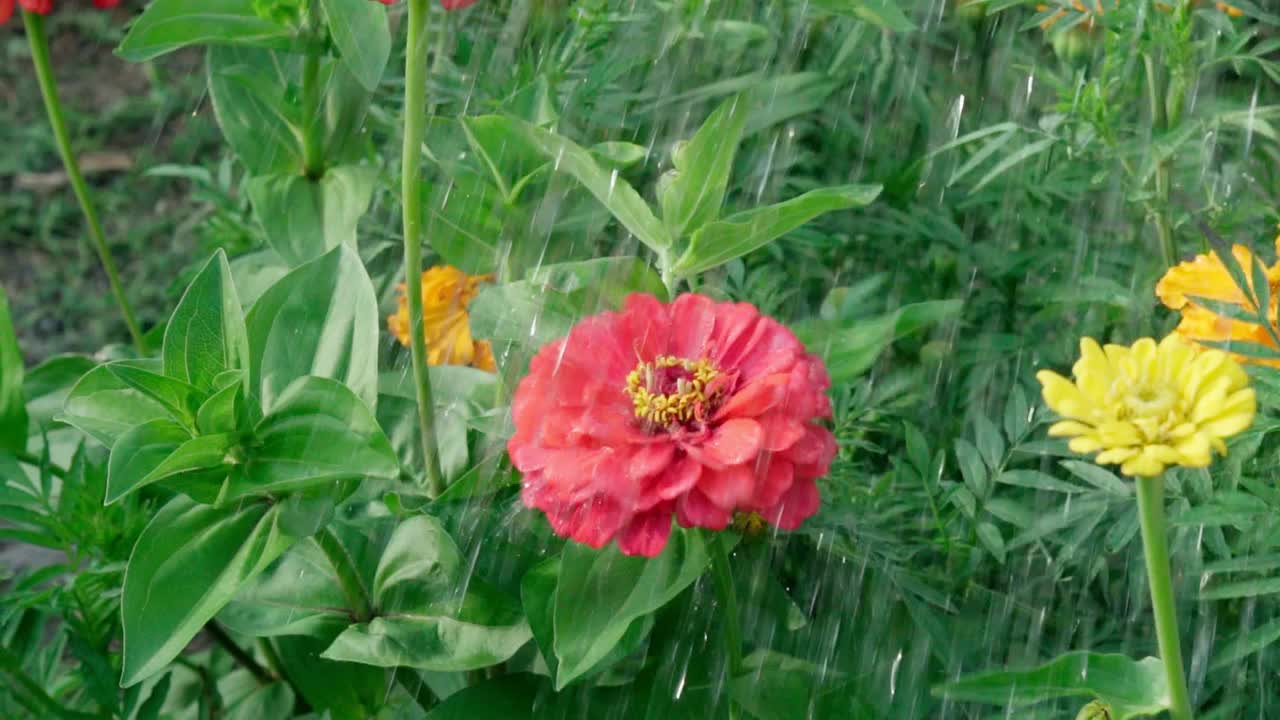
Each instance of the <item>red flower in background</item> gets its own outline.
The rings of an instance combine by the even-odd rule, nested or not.
[[[41,15],[49,15],[54,9],[53,0],[15,0],[0,0],[0,25],[10,20],[17,4],[29,12]],[[93,0],[94,6],[99,9],[108,9],[116,7],[120,0]]]
[[[832,433],[816,420],[830,417],[829,379],[821,360],[808,353],[793,333],[749,304],[718,303],[702,295],[687,294],[666,305],[649,295],[631,295],[620,313],[608,312],[582,320],[566,338],[547,344],[534,357],[513,401],[515,432],[507,447],[513,463],[523,474],[524,504],[543,510],[556,533],[599,549],[615,538],[624,554],[656,556],[667,543],[673,514],[682,526],[724,530],[736,512],[755,512],[782,529],[795,529],[819,508],[819,493],[814,481],[826,473],[837,448]]]

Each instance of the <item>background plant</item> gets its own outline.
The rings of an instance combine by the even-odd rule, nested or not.
[[[118,53],[155,69],[150,94],[82,127],[90,143],[182,116],[182,129],[142,135],[136,170],[100,183],[126,274],[145,278],[141,316],[159,356],[49,357],[54,350],[93,351],[120,331],[51,340],[46,318],[101,324],[104,307],[54,313],[58,299],[2,262],[26,371],[7,354],[0,407],[8,430],[4,532],[10,541],[54,545],[54,564],[14,570],[6,585],[3,714],[46,716],[50,701],[72,714],[284,716],[328,711],[331,717],[505,712],[502,701],[555,716],[728,713],[728,697],[748,716],[985,717],[1003,708],[944,700],[932,688],[980,669],[1031,670],[1071,650],[1154,655],[1131,486],[1044,439],[1033,370],[1068,366],[1079,335],[1129,340],[1173,327],[1150,290],[1170,259],[1204,250],[1198,219],[1231,239],[1264,249],[1276,222],[1275,16],[1258,3],[1239,2],[1242,18],[1179,2],[1170,14],[1135,1],[1100,16],[1092,51],[1069,63],[1053,54],[1053,38],[1080,25],[1073,9],[1046,34],[1033,3],[986,3],[962,13],[935,3],[480,3],[456,15],[434,8],[424,172],[426,259],[499,276],[470,308],[473,334],[495,341],[501,373],[430,367],[445,496],[427,497],[408,357],[380,327],[400,277],[400,154],[405,8],[350,0],[303,6],[221,2],[218,16],[166,37],[152,20],[205,5],[159,0],[131,25]],[[823,511],[796,534],[742,533],[732,558],[748,654],[743,675],[725,674],[716,599],[695,538],[648,570],[562,542],[520,504],[502,454],[508,393],[533,348],[635,288],[663,294],[662,267],[687,289],[748,302],[788,322],[831,367],[840,455],[825,485]],[[1264,413],[1213,474],[1179,469],[1168,476],[1170,539],[1193,702],[1208,717],[1265,716],[1275,699],[1268,667],[1277,646],[1272,419]],[[715,267],[679,263],[706,228],[757,208],[852,185],[884,186],[873,203],[820,216]],[[221,606],[131,615],[132,550],[184,556],[180,538],[202,532],[224,540],[198,563]],[[1,248],[44,266],[72,221],[65,201],[9,193]],[[702,127],[716,128],[725,198],[697,228],[682,227],[669,191]],[[31,116],[0,129],[21,173],[50,168],[48,135]],[[159,228],[176,230],[171,270],[147,273]],[[1084,696],[1017,708],[1018,717],[1071,716]],[[608,588],[614,613],[582,618],[573,613],[596,586]],[[69,13],[50,22],[53,41],[95,22]],[[160,189],[197,215],[140,203]],[[430,646],[426,627],[454,629],[463,644]],[[271,460],[325,447],[303,471]],[[187,598],[162,565],[152,582]],[[233,21],[259,28],[249,41],[226,31]],[[659,598],[630,593],[642,576]]]

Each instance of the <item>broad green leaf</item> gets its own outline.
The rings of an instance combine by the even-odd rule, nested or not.
[[[760,720],[792,720],[797,717],[838,717],[850,720],[865,720],[876,716],[871,708],[851,695],[848,685],[843,674],[828,667],[821,667],[801,659],[773,651],[759,650],[746,657],[743,662],[744,672],[731,679],[728,693],[749,715]]]
[[[256,389],[264,411],[270,410],[283,390],[300,377],[315,376],[335,379],[345,384],[370,408],[375,408],[377,394],[378,308],[372,284],[361,260],[351,247],[340,245],[323,256],[292,271],[262,295],[246,317],[250,350],[250,387]]]
[[[478,175],[461,172],[448,180],[432,184],[424,189],[427,193],[427,236],[430,240],[431,248],[450,264],[468,273],[479,274],[494,272],[501,256],[500,247],[503,231],[503,216],[509,211],[503,202],[500,191]]]
[[[210,47],[207,60],[209,93],[218,123],[231,148],[253,175],[300,172],[302,165],[301,120],[294,105],[289,102],[289,82],[287,58],[265,50],[233,47]]]
[[[557,691],[591,669],[608,655],[623,637],[634,620],[658,610],[699,577],[707,566],[708,556],[700,535],[675,527],[666,547],[656,558],[625,556],[612,545],[598,551],[576,543],[568,543],[564,549],[554,603],[554,643],[559,665],[556,681]]]
[[[356,225],[368,208],[377,176],[371,167],[341,166],[327,170],[321,179],[315,180],[296,173],[265,175],[253,178],[246,184],[246,192],[262,225],[271,248],[292,267],[314,260],[341,244],[356,248]],[[350,0],[381,9],[377,3],[370,4],[367,0]]]
[[[130,62],[142,62],[190,45],[213,44],[236,44],[290,50],[296,40],[293,28],[259,16],[255,11],[253,0],[155,0],[134,22],[115,53]]]
[[[605,206],[624,227],[650,248],[660,252],[669,247],[672,241],[668,232],[634,188],[618,175],[618,171],[607,171],[598,164],[588,151],[564,137],[514,118],[480,118],[504,131],[508,138],[526,143],[550,161],[554,170],[572,175],[601,203]]]
[[[350,623],[350,613],[345,595],[330,563],[313,539],[309,538],[293,546],[252,581],[248,582],[218,614],[218,621],[232,630],[251,637],[268,637],[290,635],[309,635],[332,638]],[[377,557],[367,558],[362,555],[354,560],[374,562]],[[326,644],[317,649],[317,653],[325,648]]]
[[[140,536],[132,552],[125,574],[122,601],[122,619],[124,636],[122,686],[127,687],[161,671],[241,587],[271,563],[295,540],[280,533],[276,525],[278,511],[269,505],[256,503],[225,509],[197,504],[184,496],[176,496],[161,508]]]
[[[82,377],[97,366],[92,359],[79,355],[60,355],[48,359],[26,372],[23,383],[23,391],[32,430],[51,429],[57,416],[62,415],[65,402],[71,390]]]
[[[116,361],[105,366],[121,381],[164,406],[175,419],[188,426],[194,424],[196,407],[203,395],[202,391],[190,384],[176,378],[167,376],[136,365],[127,361]]]
[[[632,257],[617,257],[543,266],[531,272],[527,280],[483,288],[469,308],[472,333],[478,337],[512,341],[520,344],[538,346],[567,334],[570,328],[585,315],[619,307],[627,295],[634,292],[664,293],[661,280],[647,263]]]
[[[225,463],[228,452],[237,442],[234,437],[226,434],[200,436],[192,439],[190,432],[170,420],[155,420],[135,427],[120,437],[112,449],[108,466],[108,474],[105,502],[110,504],[141,487],[175,476],[187,473],[218,469]]]
[[[293,714],[294,694],[289,684],[282,682],[275,682],[270,684],[256,687],[246,695],[228,706],[224,717],[228,720],[262,720],[266,718],[288,718]]]
[[[333,635],[315,636],[290,635],[278,637],[273,641],[283,669],[291,684],[316,712],[327,712],[332,720],[365,720],[376,716],[386,700],[388,679],[383,669],[360,664],[335,662],[320,657]]]
[[[213,388],[214,377],[226,370],[248,367],[249,350],[242,310],[234,286],[225,254],[220,248],[191,282],[167,324],[162,352],[164,375],[180,380],[206,392]]]
[[[231,371],[215,379],[215,387],[220,387],[201,404],[197,411],[195,424],[198,432],[203,434],[227,433],[250,429],[252,415],[244,389],[245,384],[241,378],[246,371]]]
[[[743,98],[735,96],[726,100],[712,113],[690,141],[676,152],[674,158],[675,172],[668,191],[661,196],[667,199],[662,205],[664,223],[673,237],[680,238],[690,231],[696,230],[719,215],[738,148],[742,138],[749,104]]]
[[[27,446],[28,418],[23,389],[24,363],[17,341],[5,292],[0,288],[0,450],[9,450],[16,453],[24,452]]]
[[[916,29],[915,24],[907,17],[899,6],[899,0],[814,0],[813,6],[832,13],[856,18],[885,29],[901,32],[908,32]]]
[[[118,437],[138,425],[154,420],[166,420],[172,417],[163,405],[128,385],[106,366],[102,365],[91,370],[75,384],[67,396],[60,419],[94,438],[109,448],[115,443]],[[138,360],[134,361],[121,361],[152,372],[159,372],[161,368],[159,360]]]
[[[396,612],[385,614],[368,622],[349,626],[323,654],[323,658],[388,667],[404,666],[441,672],[453,672],[482,668],[507,660],[530,639],[530,631],[517,603],[490,589],[476,578],[469,582],[468,593],[460,609],[451,615],[426,613]]]
[[[390,55],[391,41],[385,6],[361,0],[320,0],[331,36],[344,64],[366,89],[372,91],[377,88]]]
[[[247,461],[236,467],[218,498],[219,505],[253,495],[289,493],[369,477],[393,479],[399,476],[399,467],[394,451],[367,406],[342,383],[322,377],[302,377],[282,392],[264,418],[254,429]]]
[[[985,499],[991,487],[988,470],[976,446],[961,437],[955,441],[955,452],[959,467],[966,485],[971,489],[975,496]]]
[[[986,549],[994,556],[999,563],[1004,564],[1006,557],[1006,551],[1004,539],[998,528],[993,523],[987,522],[982,522],[977,525],[975,529],[978,538]]]
[[[1112,472],[1093,463],[1075,460],[1063,460],[1059,464],[1077,477],[1104,491],[1119,495],[1133,495],[1132,485],[1123,481]]]
[[[243,307],[251,309],[261,295],[289,272],[290,268],[272,249],[266,248],[258,251],[240,255],[229,261],[238,296],[241,300]]]
[[[953,700],[987,703],[1012,708],[1063,697],[1092,697],[1111,705],[1116,720],[1158,715],[1169,708],[1169,692],[1163,666],[1157,658],[1149,657],[1136,662],[1125,655],[1071,651],[1033,670],[988,672],[966,677],[936,689],[935,693]]]
[[[428,713],[425,720],[513,720],[517,718],[538,718],[542,716],[535,709],[557,701],[543,678],[529,673],[514,673],[500,676],[477,685],[466,688],[450,696]],[[544,715],[556,717],[549,707]]]
[[[518,604],[474,577],[464,583],[461,552],[436,519],[420,514],[400,524],[389,539],[375,574],[372,597],[380,615],[368,622],[349,626],[324,653],[325,658],[389,667],[404,666],[443,672],[469,670],[505,661],[530,639],[530,631]]]
[[[877,185],[848,185],[815,190],[784,202],[735,214],[703,226],[693,233],[689,247],[674,265],[673,270],[681,276],[692,276],[754,251],[820,215],[834,211],[867,205],[879,195],[881,187]]]

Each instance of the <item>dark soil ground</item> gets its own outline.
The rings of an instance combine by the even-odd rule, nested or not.
[[[199,222],[206,210],[186,179],[147,175],[156,165],[215,163],[221,150],[212,111],[204,99],[203,59],[198,51],[176,53],[151,63],[131,64],[112,55],[126,24],[142,5],[128,2],[108,13],[90,7],[62,5],[48,19],[47,26],[58,84],[75,150],[81,158],[127,291],[145,329],[164,317],[181,285],[174,280],[197,253]],[[9,298],[21,347],[29,364],[63,352],[93,352],[107,344],[129,340],[109,292],[106,277],[88,241],[83,217],[65,178],[45,113],[19,17],[0,28],[0,153],[0,284]]]

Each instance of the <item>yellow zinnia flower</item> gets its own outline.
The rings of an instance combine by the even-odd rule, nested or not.
[[[1169,269],[1156,286],[1156,294],[1165,306],[1182,312],[1182,319],[1175,331],[1190,341],[1245,342],[1276,348],[1267,327],[1222,316],[1196,303],[1196,297],[1234,305],[1251,312],[1255,310],[1245,295],[1235,284],[1225,266],[1214,251]],[[1280,261],[1265,270],[1271,299],[1268,315],[1273,327],[1277,319],[1277,293],[1280,289]],[[1246,247],[1238,244],[1233,246],[1232,253],[1244,273],[1249,287],[1253,289],[1252,269],[1254,260],[1251,251]],[[1249,358],[1232,354],[1239,361],[1280,367],[1280,361]],[[1276,237],[1277,251],[1280,254],[1280,237]]]
[[[481,284],[492,279],[492,275],[469,275],[451,266],[444,265],[430,268],[422,274],[421,284],[424,332],[430,365],[466,365],[492,372],[496,369],[491,346],[487,341],[474,341],[470,332],[467,308],[478,292]],[[410,345],[408,304],[405,284],[400,284],[398,311],[388,317],[388,329],[406,348]]]
[[[1145,337],[1130,347],[1111,344],[1102,349],[1092,338],[1081,339],[1081,357],[1072,368],[1075,383],[1048,369],[1037,373],[1047,405],[1064,419],[1050,427],[1050,436],[1071,438],[1070,449],[1080,454],[1098,453],[1094,461],[1100,464],[1119,464],[1125,476],[1157,477],[1168,465],[1208,467],[1214,450],[1226,454],[1225,439],[1250,427],[1256,410],[1256,398],[1245,371],[1226,353],[1214,350],[1198,352],[1175,333],[1158,343]]]

